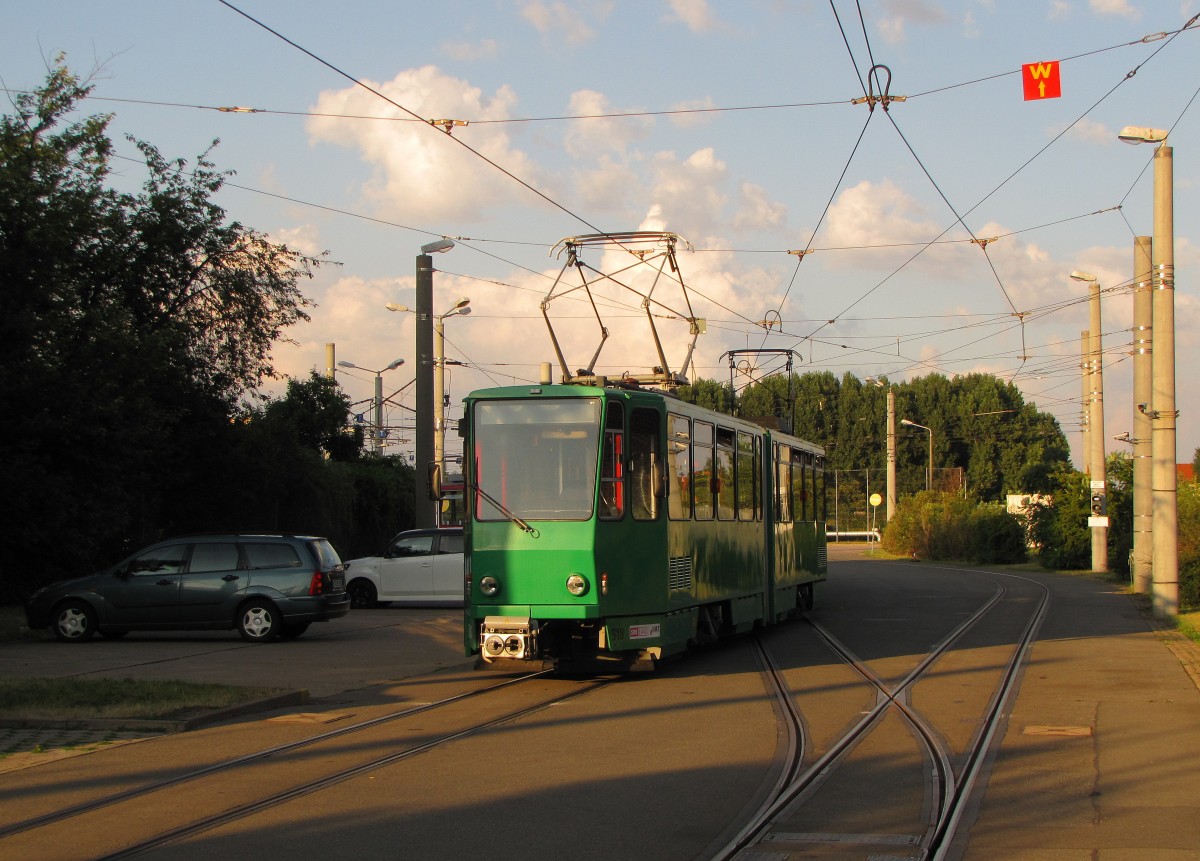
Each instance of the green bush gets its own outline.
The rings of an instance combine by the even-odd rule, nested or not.
[[[1010,564],[1026,560],[1023,523],[996,503],[977,503],[949,493],[926,491],[916,496],[901,500],[892,519],[885,528],[881,538],[881,546],[890,553],[937,561],[967,561],[977,564]]]
[[[1200,610],[1200,482],[1194,481],[1179,482],[1177,509],[1178,522],[1179,584],[1179,599],[1181,609],[1185,611]]]

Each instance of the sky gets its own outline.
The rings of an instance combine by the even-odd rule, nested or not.
[[[434,257],[434,314],[469,297],[471,314],[444,319],[450,422],[472,389],[537,381],[540,362],[557,362],[542,304],[571,371],[589,365],[609,376],[650,371],[656,334],[672,371],[744,386],[784,368],[903,381],[931,374],[994,373],[1059,421],[1081,466],[1081,332],[1089,328],[1088,284],[1068,277],[1075,270],[1095,275],[1101,287],[1106,452],[1129,449],[1111,438],[1131,429],[1133,237],[1153,234],[1153,148],[1118,142],[1123,125],[1169,129],[1173,162],[1178,460],[1190,462],[1200,442],[1197,264],[1199,260],[1200,50],[1199,0],[442,0],[438,3],[283,0],[45,0],[8,6],[0,33],[0,83],[8,97],[41,84],[56,55],[95,86],[82,111],[109,114],[118,157],[112,182],[136,190],[142,176],[130,135],[192,165],[203,152],[232,178],[216,199],[232,218],[298,250],[333,260],[303,286],[316,305],[272,355],[279,373],[296,377],[327,370],[327,347],[362,370],[337,367],[337,380],[369,422],[376,371],[403,357],[405,364],[383,374],[389,455],[413,456],[415,314],[386,310],[388,302],[415,307],[415,260],[423,244],[450,237],[456,247]],[[604,275],[587,294],[574,279],[557,282],[567,258],[560,240],[599,232],[674,233],[678,276],[647,279],[626,249],[582,246],[581,259]],[[1022,65],[1058,61],[1061,97],[1025,100]],[[691,315],[705,321],[687,367]]]

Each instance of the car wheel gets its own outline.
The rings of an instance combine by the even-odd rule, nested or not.
[[[310,623],[304,622],[305,623],[283,624],[281,631],[281,636],[285,638],[295,638],[300,636],[306,632],[309,627]]]
[[[58,640],[65,642],[83,642],[91,639],[95,633],[97,625],[95,611],[86,603],[77,599],[63,603],[57,610],[54,617],[53,630]]]
[[[347,587],[352,607],[358,609],[374,608],[378,606],[378,594],[375,586],[369,580],[358,579],[349,583]]]
[[[269,600],[251,600],[241,605],[236,618],[236,627],[243,640],[256,643],[265,643],[274,639],[280,634],[282,625],[278,610]]]

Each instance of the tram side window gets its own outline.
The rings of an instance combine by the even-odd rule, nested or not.
[[[757,438],[748,433],[737,432],[737,448],[736,467],[737,477],[737,515],[739,520],[750,521],[758,519],[758,505],[759,499],[758,482],[761,453]]]
[[[776,444],[776,469],[775,496],[777,509],[776,516],[777,521],[782,523],[791,522],[793,516],[791,502],[790,451],[790,446]]]
[[[692,458],[692,475],[691,480],[695,520],[712,520],[714,512],[713,495],[714,471],[713,426],[709,423],[697,421],[693,423]]]
[[[736,494],[737,487],[736,483],[734,459],[734,446],[735,432],[724,428],[716,428],[716,484],[717,518],[723,520],[731,520],[735,518],[737,501]]]
[[[792,455],[792,492],[794,509],[796,513],[796,519],[800,521],[810,521],[814,519],[812,502],[807,482],[807,461],[812,456],[808,453],[793,448]]]
[[[674,520],[691,519],[692,502],[691,435],[689,418],[672,414],[668,418],[669,431],[668,442],[671,475],[668,502],[668,516]]]
[[[632,412],[629,437],[630,453],[628,482],[631,514],[635,520],[655,520],[658,515],[658,498],[655,494],[654,475],[661,462],[661,456],[658,447],[660,415],[655,409],[635,408]]]
[[[812,470],[815,502],[814,520],[827,520],[827,489],[824,459],[820,457],[815,457]]]
[[[624,442],[624,410],[621,402],[613,401],[608,406],[602,458],[599,514],[601,519],[618,519],[623,516],[625,507]]]

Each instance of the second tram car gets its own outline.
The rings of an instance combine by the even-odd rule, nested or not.
[[[611,665],[643,670],[690,647],[775,622],[813,605],[826,574],[824,451],[818,446],[753,423],[688,404],[662,392],[635,387],[545,384],[480,390],[468,395],[461,430],[464,440],[466,554],[465,649],[488,663],[551,661],[560,671]]]

